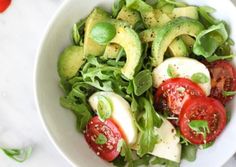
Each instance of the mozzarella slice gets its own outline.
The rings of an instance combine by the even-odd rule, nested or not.
[[[162,158],[177,162],[180,162],[181,156],[181,150],[180,137],[179,137],[176,135],[176,131],[174,127],[168,120],[164,119],[163,122],[162,126],[159,128],[155,128],[155,133],[158,134],[159,138],[159,140],[151,154],[156,156]]]
[[[179,138],[176,134],[176,131],[174,127],[168,120],[164,119],[163,118],[163,122],[160,128],[156,128],[154,129],[154,133],[158,135],[158,139],[157,143],[154,148],[152,152],[148,153],[150,154],[160,158],[162,158],[173,161],[179,163],[181,158],[181,151],[182,147],[180,143],[180,136]],[[139,143],[136,143],[132,148],[132,149],[137,150],[139,145]]]
[[[174,57],[166,60],[153,70],[153,77],[154,87],[158,88],[163,81],[164,81],[171,78],[170,77],[168,74],[168,67],[172,66],[176,74],[178,74],[178,77],[186,78],[191,79],[192,75],[196,73],[202,73],[206,75],[209,79],[210,80],[206,83],[202,84],[198,84],[206,94],[207,96],[210,95],[211,86],[211,82],[210,75],[209,71],[205,65],[198,61],[194,59],[185,57]]]
[[[132,114],[130,105],[129,104],[124,98],[117,94],[112,92],[96,92],[96,93],[92,95],[89,99],[89,102],[93,110],[96,111],[97,109],[98,102],[99,96],[103,96],[109,99],[112,105],[112,113],[111,117],[124,134],[126,138],[127,143],[131,145],[135,143],[137,139],[137,129],[135,125],[134,118]]]

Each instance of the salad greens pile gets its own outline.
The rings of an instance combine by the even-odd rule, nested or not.
[[[154,57],[150,56],[152,51],[151,43],[163,25],[166,25],[171,20],[178,16],[173,14],[175,9],[190,7],[185,3],[172,0],[157,0],[153,1],[133,0],[116,0],[112,8],[112,14],[107,14],[107,18],[111,20],[110,22],[102,21],[92,26],[91,31],[88,38],[94,41],[86,41],[86,27],[88,30],[87,18],[81,20],[73,26],[72,31],[73,46],[77,51],[71,56],[72,49],[63,52],[59,59],[58,68],[62,68],[61,65],[73,67],[74,71],[63,67],[64,73],[62,73],[58,70],[61,79],[60,85],[64,92],[64,96],[60,98],[60,103],[63,107],[73,111],[77,119],[77,129],[83,133],[89,121],[95,114],[88,102],[88,98],[94,93],[100,91],[111,91],[121,96],[129,102],[139,134],[137,151],[135,155],[128,144],[122,139],[118,144],[118,148],[121,152],[120,156],[113,161],[113,165],[122,166],[126,164],[131,167],[143,165],[160,164],[169,167],[174,167],[179,166],[179,163],[149,155],[158,141],[158,134],[155,134],[153,129],[161,127],[165,115],[161,115],[155,111],[154,104],[154,92],[152,74]],[[205,28],[196,36],[196,40],[192,38],[180,38],[178,44],[182,42],[187,46],[186,49],[187,56],[200,60],[206,59],[209,62],[218,60],[231,59],[234,57],[231,52],[231,47],[234,43],[229,37],[228,25],[223,21],[217,20],[211,14],[215,11],[212,7],[202,6],[193,8],[198,9],[190,12],[193,18],[199,21]],[[126,29],[128,28],[138,34],[141,40],[141,56],[135,68],[135,72],[131,79],[126,77],[121,69],[125,66],[129,56],[123,46],[110,43],[119,31],[119,27]],[[198,147],[192,144],[182,136],[177,127],[178,136],[180,136],[182,147],[182,158],[191,161],[195,160]],[[110,117],[112,108],[109,101],[106,97],[101,97],[99,101],[97,114],[101,119],[105,120]],[[209,129],[206,121],[191,121],[190,128],[199,133],[205,136]],[[95,42],[103,47],[102,51],[109,54],[93,55],[91,49],[89,54],[84,53],[85,45],[93,44]],[[197,83],[204,83],[209,82],[209,78],[202,73],[196,73],[191,79]],[[168,66],[168,73],[171,79],[178,76],[173,66]],[[169,47],[169,51],[165,53],[164,58],[170,57],[177,52],[176,48],[171,51],[171,47]],[[103,143],[107,140],[105,136],[99,136],[97,143]],[[130,15],[124,16],[120,15],[121,10],[131,11]],[[18,152],[2,150],[10,155],[18,155]],[[211,144],[206,144],[201,147],[206,149]],[[73,56],[81,56],[78,60],[73,58]],[[235,92],[225,92],[226,96],[231,93],[235,94]],[[63,59],[64,60],[68,59],[68,62],[59,62]],[[93,49],[97,47],[97,45],[93,45]],[[77,55],[81,52],[83,55]],[[114,51],[115,56],[112,56]]]

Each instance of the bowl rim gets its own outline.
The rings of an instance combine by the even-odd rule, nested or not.
[[[50,30],[54,23],[54,22],[64,8],[71,0],[67,0],[60,3],[57,9],[52,13],[51,17],[48,21],[42,34],[43,34],[38,45],[38,49],[36,51],[36,57],[34,62],[33,77],[33,86],[34,100],[36,107],[37,113],[44,130],[49,138],[50,141],[59,153],[68,163],[70,165],[75,167],[80,165],[74,163],[62,150],[55,140],[50,130],[49,131],[49,126],[42,113],[42,111],[38,101],[39,101],[38,94],[38,83],[37,81],[38,67],[39,69],[38,64],[43,47],[43,45],[45,42],[48,36]],[[229,0],[225,2],[230,4],[229,5],[233,7],[235,10],[236,12],[236,5],[231,1],[233,0]],[[231,156],[226,159],[225,160],[222,164],[223,165],[230,159],[236,151],[235,149],[235,152],[233,152]]]
[[[44,116],[43,116],[41,108],[38,102],[39,101],[38,97],[38,83],[37,81],[38,67],[39,69],[38,64],[43,47],[43,43],[44,44],[46,40],[50,30],[54,23],[54,21],[58,16],[67,4],[68,2],[69,4],[70,0],[61,2],[56,10],[54,11],[44,29],[42,38],[40,40],[37,51],[36,52],[36,57],[34,62],[33,79],[33,85],[34,99],[36,107],[36,108],[39,118],[44,130],[49,138],[50,141],[62,157],[72,166],[79,166],[75,164],[74,164],[66,154],[64,153],[55,140],[50,130],[49,131],[49,126],[47,122],[45,120]]]

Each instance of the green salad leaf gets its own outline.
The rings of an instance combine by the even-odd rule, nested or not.
[[[223,91],[223,96],[225,97],[229,96],[233,96],[236,95],[236,91]]]
[[[156,164],[162,165],[166,167],[180,167],[180,164],[176,162],[161,158],[157,157],[150,163],[153,165],[158,165]]]
[[[176,6],[177,7],[185,7],[188,5],[186,3],[182,2],[178,2],[174,0],[164,0],[169,4],[171,4]]]
[[[153,7],[148,4],[142,0],[126,0],[126,7],[137,10],[137,11],[142,12],[148,12],[153,10]]]
[[[200,55],[206,57],[204,58],[208,58],[212,56],[218,47],[224,43],[228,38],[228,34],[223,23],[219,23],[221,24],[211,26],[206,30],[202,31],[197,37],[193,47],[193,51],[196,55]]]
[[[173,65],[169,64],[167,69],[167,73],[170,78],[175,78],[179,76],[179,75],[176,71],[175,67]]]
[[[206,139],[207,133],[210,133],[210,128],[209,130],[208,122],[204,120],[193,120],[189,123],[189,127],[194,131],[199,134],[202,134],[204,139]]]
[[[115,0],[115,1],[112,7],[112,15],[115,19],[116,18],[119,12],[122,8],[124,5],[125,7],[125,0]]]
[[[199,72],[198,73],[194,73],[191,77],[191,80],[194,82],[202,84],[209,82],[210,79],[203,73]]]
[[[186,145],[182,145],[182,151],[181,158],[186,160],[189,161],[195,161],[197,152],[197,148],[198,150],[197,146],[190,144]]]
[[[219,56],[215,54],[214,55],[207,58],[205,59],[209,62],[213,62],[219,60],[230,60],[234,58],[236,56],[234,55],[223,56]]]
[[[107,143],[107,139],[105,135],[101,133],[100,133],[96,139],[95,142],[97,144],[102,145],[106,143]]]
[[[154,148],[154,147],[158,140],[158,136],[154,134],[154,126],[153,113],[153,109],[151,103],[145,98],[141,97],[139,101],[140,107],[143,107],[144,112],[141,119],[140,119],[138,123],[142,130],[141,130],[140,134],[139,143],[138,147],[137,154],[141,157],[149,152],[152,152]]]
[[[135,95],[139,96],[143,94],[145,92],[150,88],[151,88],[152,84],[152,75],[150,71],[148,70],[144,70],[140,72],[134,77],[133,82],[134,91]]]
[[[132,151],[128,144],[122,139],[120,140],[119,140],[117,148],[118,151],[120,151],[120,155],[125,158],[124,159],[127,163],[128,161],[128,167],[133,167],[133,158],[134,160],[132,153]]]
[[[107,97],[103,96],[99,96],[98,101],[97,109],[97,113],[99,117],[100,120],[104,121],[109,118],[111,117],[112,111],[112,105]]]
[[[215,12],[215,9],[211,7],[207,6],[200,6],[199,8],[198,6],[198,10],[200,17],[200,18],[204,24],[205,25],[208,27],[212,25],[218,24],[220,22],[212,16],[210,15]]]
[[[4,148],[0,147],[0,148],[5,154],[6,155],[10,158],[16,161],[21,163],[22,162],[23,162],[28,159],[31,155],[32,151],[32,147],[27,147],[20,149]]]
[[[81,19],[79,22],[73,25],[72,34],[72,38],[75,45],[79,45],[80,46],[84,44],[82,44],[83,42],[84,30],[86,19]]]

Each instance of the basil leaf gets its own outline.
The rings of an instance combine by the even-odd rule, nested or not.
[[[102,145],[107,143],[107,139],[106,136],[100,133],[96,139],[95,142],[97,144]]]
[[[142,13],[145,12],[149,12],[153,10],[152,6],[151,6],[145,2],[141,0],[126,0],[126,7],[136,10]]]
[[[207,58],[213,55],[217,48],[222,44],[228,39],[228,34],[223,23],[219,23],[221,24],[211,26],[206,30],[202,31],[197,37],[193,47],[193,52],[197,55],[201,55]]]
[[[187,161],[191,161],[191,162],[196,160],[197,148],[197,146],[190,144],[188,145],[182,145],[182,152],[181,157],[182,159],[186,159]]]
[[[167,69],[167,73],[170,78],[175,78],[179,76],[180,75],[176,73],[176,70],[173,65],[169,64]]]
[[[99,117],[99,118],[101,121],[105,121],[107,119],[111,117],[112,111],[112,106],[109,100],[110,99],[106,99],[108,98],[104,96],[99,96],[98,101],[97,109],[97,113]]]
[[[176,162],[172,161],[162,158],[156,157],[151,163],[152,165],[156,165],[157,164],[162,165],[166,167],[180,167],[180,164]]]
[[[188,124],[190,128],[194,131],[199,134],[202,134],[204,139],[206,139],[207,132],[208,133],[210,133],[210,128],[209,130],[208,122],[204,120],[193,120]]]
[[[27,148],[19,149],[14,149],[4,148],[0,148],[8,157],[18,162],[23,162],[29,158],[32,152],[32,147],[25,147]]]
[[[115,0],[115,1],[112,7],[112,15],[115,19],[116,18],[119,12],[122,8],[124,5],[125,7],[125,0]]]
[[[152,75],[150,71],[148,70],[144,70],[140,72],[134,77],[133,82],[134,91],[135,95],[139,96],[141,95],[149,89],[152,85]]]
[[[104,22],[100,22],[96,24],[95,24],[90,33],[90,37],[96,42],[99,44],[104,45],[105,45],[111,41],[115,36],[116,34],[116,30],[115,26],[110,23]]]
[[[199,73],[201,72],[197,73],[196,73],[192,75],[191,80],[196,83],[203,84],[209,82],[209,78],[203,73]]]
[[[214,55],[207,58],[205,59],[209,62],[213,62],[219,60],[227,60],[232,59],[236,56],[234,55],[223,56],[219,56],[215,54]]]
[[[223,96],[225,97],[229,96],[233,96],[236,95],[236,91],[223,91]]]

